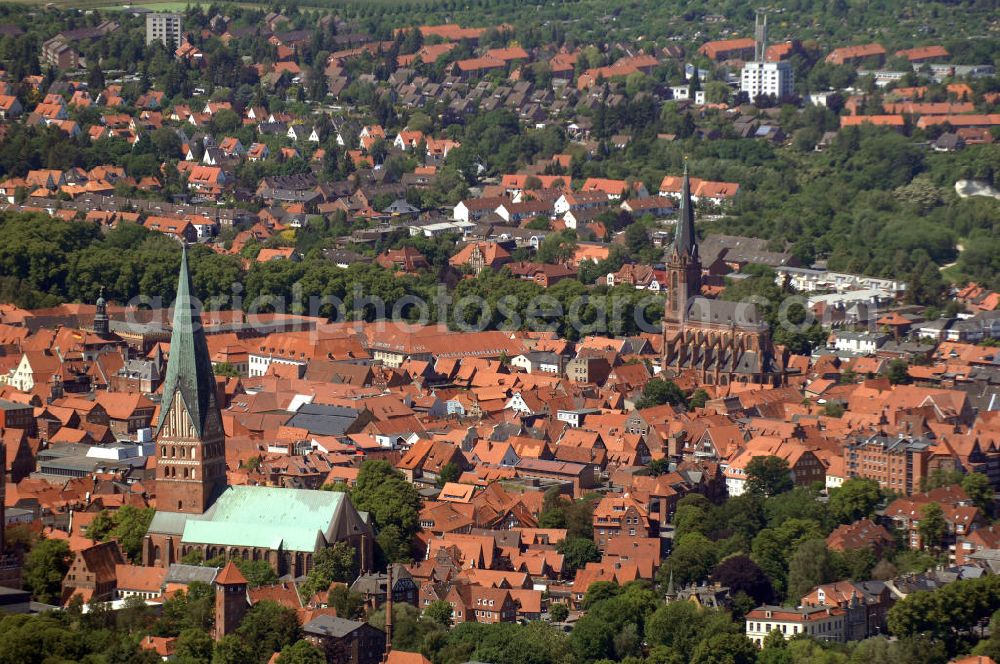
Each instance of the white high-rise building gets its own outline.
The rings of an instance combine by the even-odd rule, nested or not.
[[[755,21],[755,56],[753,61],[745,63],[741,76],[741,91],[747,93],[750,102],[754,103],[759,95],[771,95],[776,99],[792,96],[793,91],[794,74],[790,63],[781,61],[775,62],[766,62],[767,38],[767,20],[765,15],[762,19],[759,14]]]
[[[181,42],[182,32],[182,18],[180,14],[172,13],[151,13],[146,15],[146,43],[160,42],[167,48],[172,50],[178,48]]]
[[[791,96],[793,92],[794,75],[790,62],[774,62],[754,61],[745,63],[741,77],[741,91],[747,93],[751,103],[755,102],[759,95],[772,95],[777,99]]]

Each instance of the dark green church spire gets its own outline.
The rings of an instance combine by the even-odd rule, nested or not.
[[[698,249],[694,223],[694,214],[691,200],[690,185],[687,163],[685,159],[680,204],[673,245],[673,253],[678,256],[682,256],[686,254],[691,258],[697,258]]]
[[[182,256],[174,308],[170,348],[158,425],[161,429],[176,399],[182,399],[181,405],[187,409],[198,436],[203,436],[207,419],[212,411],[218,411],[215,379],[199,310],[192,301],[192,290],[187,257],[186,246],[182,251]]]

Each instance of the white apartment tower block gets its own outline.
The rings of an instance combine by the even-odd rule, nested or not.
[[[741,91],[747,93],[750,102],[754,103],[759,95],[771,95],[776,99],[792,96],[793,90],[794,74],[790,63],[781,61],[775,62],[766,62],[767,36],[767,19],[757,16],[755,32],[755,56],[753,61],[745,63],[741,77]]]
[[[172,51],[180,46],[182,34],[182,18],[180,14],[172,13],[151,13],[146,15],[146,43],[160,42],[167,48]]]

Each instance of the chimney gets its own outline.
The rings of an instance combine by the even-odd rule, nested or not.
[[[392,579],[392,563],[387,566],[387,581],[386,614],[385,625],[386,637],[385,660],[387,660],[391,651],[392,643],[392,630],[393,594],[392,590],[393,586]]]

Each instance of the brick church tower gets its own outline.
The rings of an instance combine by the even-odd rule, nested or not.
[[[248,582],[231,560],[216,577],[215,616],[214,639],[218,640],[237,629],[250,607],[247,592]]]
[[[192,301],[186,247],[183,251],[174,309],[169,357],[163,391],[157,435],[156,501],[158,510],[195,514],[203,514],[226,484],[224,435],[215,379],[199,311]]]
[[[685,372],[692,374],[703,384],[728,385],[732,382],[779,385],[784,382],[787,371],[787,350],[777,355],[771,342],[768,324],[754,302],[735,302],[701,297],[702,268],[695,227],[688,172],[685,164],[678,218],[673,242],[665,256],[668,293],[663,318],[663,352],[661,364],[665,377],[674,378]]]

